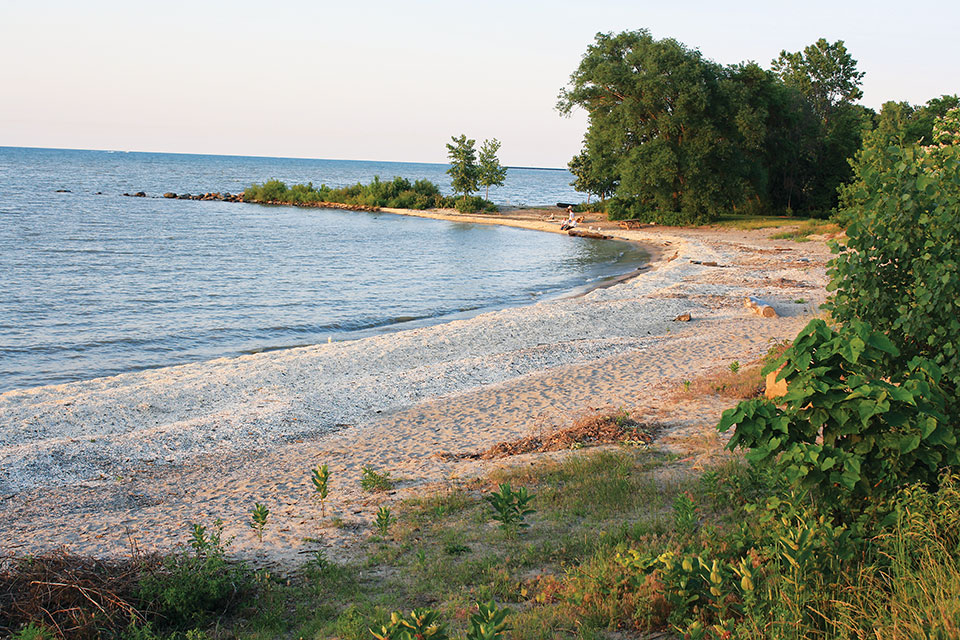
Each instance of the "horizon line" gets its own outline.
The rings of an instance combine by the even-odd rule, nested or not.
[[[114,149],[99,149],[72,147],[13,146],[0,144],[0,149],[25,149],[59,151],[82,151],[108,153],[124,153],[192,156],[208,156],[242,158],[256,158],[286,160],[306,160],[344,162],[393,163],[402,164],[418,164],[444,166],[449,166],[449,163],[435,162],[337,158],[322,158],[299,156],[244,155],[240,154],[154,151]],[[522,169],[531,170],[562,171],[569,170],[565,167],[549,167],[537,166],[505,165],[505,169]]]

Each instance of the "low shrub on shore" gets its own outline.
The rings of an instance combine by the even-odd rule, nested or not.
[[[369,184],[357,184],[340,188],[333,188],[323,185],[316,187],[311,183],[288,186],[280,180],[269,180],[260,185],[256,183],[244,190],[244,202],[307,205],[325,202],[372,207],[383,207],[422,210],[436,208],[455,208],[461,212],[498,211],[493,203],[478,197],[456,199],[442,194],[438,186],[427,180],[419,179],[411,183],[407,178],[397,177],[390,181],[381,181],[379,177],[375,177]]]

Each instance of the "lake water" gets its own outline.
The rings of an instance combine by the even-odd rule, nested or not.
[[[396,176],[429,179],[446,187],[445,165],[0,148],[0,391],[69,381],[238,354],[345,339],[448,320],[485,310],[527,304],[634,269],[644,256],[639,247],[494,226],[464,224],[385,214],[121,196],[123,192],[173,192],[239,191],[251,183],[271,178],[336,186]],[[566,185],[572,177],[565,171],[509,170],[506,186],[490,193],[493,201],[532,204],[584,199]]]

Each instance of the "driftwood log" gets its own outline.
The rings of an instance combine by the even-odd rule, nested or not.
[[[575,228],[567,231],[570,236],[587,238],[598,239],[611,239],[612,236],[590,231]]]
[[[744,306],[751,309],[755,313],[763,317],[770,318],[777,317],[778,315],[775,309],[767,302],[755,296],[747,296],[745,300]]]

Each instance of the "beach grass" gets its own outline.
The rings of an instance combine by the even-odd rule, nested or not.
[[[321,550],[299,567],[218,570],[202,575],[203,584],[227,574],[243,580],[242,598],[219,611],[211,609],[170,626],[171,619],[158,618],[101,637],[153,639],[192,638],[308,638],[371,639],[370,630],[389,623],[391,614],[422,607],[437,613],[452,637],[463,637],[479,602],[509,608],[507,639],[636,637],[644,633],[665,633],[667,637],[861,638],[878,629],[885,638],[911,638],[930,628],[940,637],[956,637],[960,624],[960,564],[956,523],[960,518],[960,476],[947,478],[935,494],[922,487],[905,489],[897,499],[909,516],[892,525],[837,538],[837,528],[815,516],[813,503],[790,492],[771,468],[751,466],[732,454],[706,470],[695,470],[684,460],[649,447],[609,446],[521,459],[488,475],[393,504],[396,524],[383,534],[366,536],[352,562],[332,562]],[[531,492],[536,512],[528,516],[529,529],[507,531],[499,528],[484,497],[505,481]],[[780,559],[792,549],[781,541],[802,539],[811,551],[796,567]],[[15,638],[56,637],[36,625]],[[161,573],[154,579],[155,593],[164,593]],[[219,541],[207,551],[220,559]],[[127,583],[133,564],[123,564]],[[27,565],[38,576],[37,560]]]

